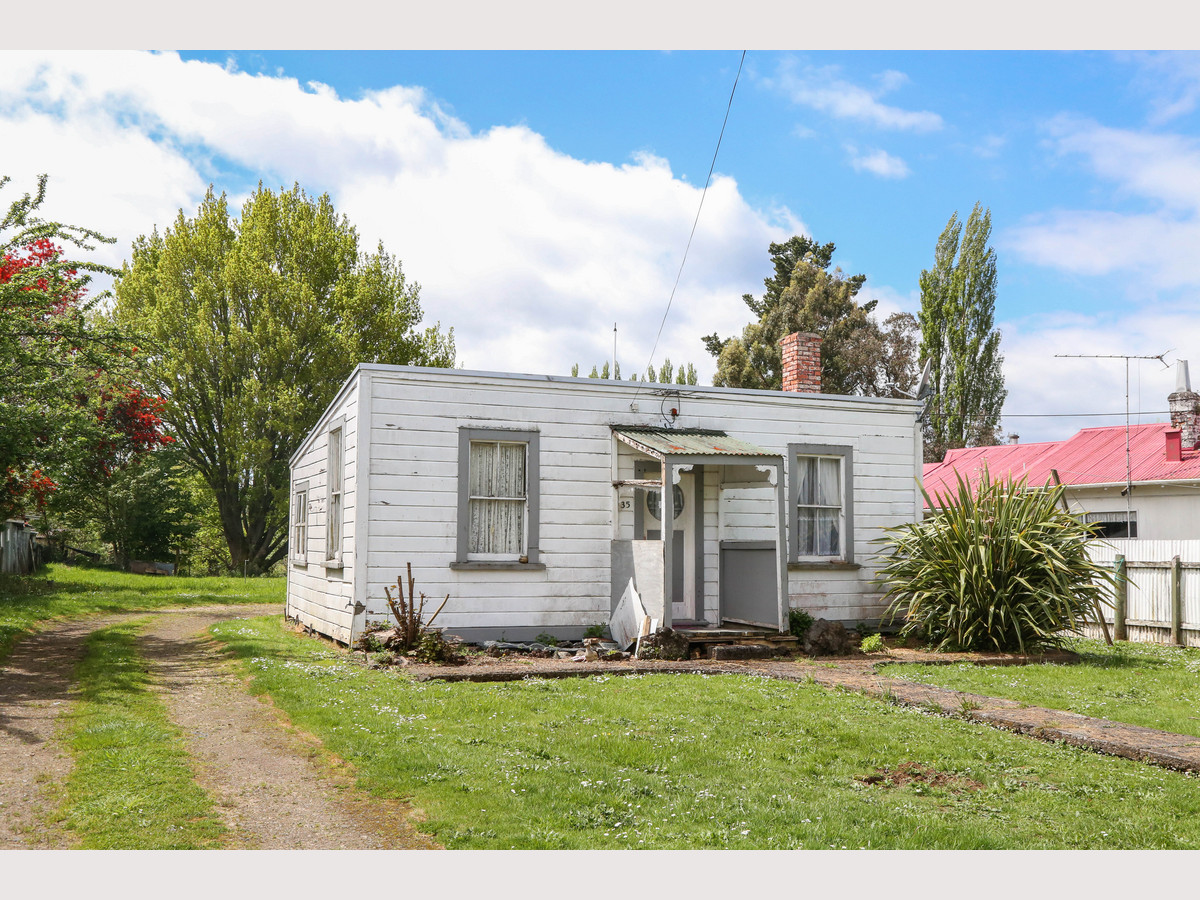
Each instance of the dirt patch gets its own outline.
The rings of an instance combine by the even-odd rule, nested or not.
[[[204,633],[209,626],[224,619],[279,612],[275,606],[264,610],[231,609],[193,610],[156,617],[139,642],[172,718],[182,730],[200,783],[218,802],[219,810],[231,832],[231,847],[261,849],[429,849],[437,846],[412,825],[417,817],[407,804],[372,799],[355,789],[349,768],[323,754],[318,741],[291,728],[273,706],[248,694],[215,642]]]
[[[879,785],[885,787],[899,787],[911,784],[918,784],[949,789],[953,792],[972,791],[983,789],[984,785],[978,781],[938,770],[913,762],[906,762],[894,768],[883,767],[876,769],[874,774],[857,779],[867,785]]]

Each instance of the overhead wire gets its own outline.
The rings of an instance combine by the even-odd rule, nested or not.
[[[737,73],[732,87],[720,132],[693,223],[676,278],[669,297],[647,364],[647,369],[652,365],[658,344],[675,296],[693,239],[709,185],[711,180],[727,123],[747,51],[743,50],[741,56]],[[640,381],[639,388],[635,392],[634,403],[640,392]]]

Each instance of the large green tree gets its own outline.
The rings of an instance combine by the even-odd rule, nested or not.
[[[261,573],[286,555],[288,460],[358,362],[451,366],[456,362],[452,330],[443,335],[439,325],[420,329],[419,286],[407,280],[399,261],[384,251],[360,252],[357,232],[324,195],[314,199],[297,187],[276,192],[260,185],[235,218],[224,197],[209,190],[193,218],[181,211],[172,227],[138,238],[116,284],[116,320],[146,334],[147,387],[168,401],[163,414],[189,461],[211,487],[234,569]]]
[[[721,339],[715,333],[704,338],[706,349],[717,358],[716,385],[777,390],[782,389],[782,358],[779,340],[796,331],[821,335],[822,390],[827,393],[897,396],[911,390],[916,365],[912,355],[916,322],[902,314],[890,317],[882,328],[873,315],[877,300],[859,304],[855,298],[865,281],[866,275],[845,276],[838,267],[830,271],[835,244],[819,244],[805,236],[794,236],[786,242],[769,244],[774,273],[765,280],[766,291],[760,300],[747,293],[742,299],[758,319],[746,325],[740,337]]]
[[[995,444],[1006,391],[1002,372],[1001,333],[993,326],[996,295],[996,252],[988,244],[990,236],[990,212],[976,203],[964,226],[955,211],[937,241],[933,268],[921,271],[920,354],[922,361],[931,360],[930,384],[934,391],[927,408],[925,439],[927,461],[940,461],[948,449]]]

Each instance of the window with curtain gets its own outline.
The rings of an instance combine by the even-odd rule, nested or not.
[[[527,443],[472,440],[470,444],[469,475],[469,527],[468,554],[478,558],[518,558],[527,554]]]
[[[789,449],[789,561],[794,564],[817,563],[853,563],[853,450],[849,446],[790,444]]]
[[[841,556],[842,512],[841,473],[841,458],[800,456],[797,460],[798,493],[796,515],[798,556],[837,557]]]
[[[541,570],[546,568],[539,558],[539,524],[540,434],[539,430],[502,427],[468,426],[458,428],[457,543],[456,559],[449,565],[455,569],[490,568]]]

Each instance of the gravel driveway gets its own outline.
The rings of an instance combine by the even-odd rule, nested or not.
[[[429,849],[437,846],[413,827],[413,809],[401,803],[372,799],[354,788],[348,771],[327,762],[316,739],[298,732],[268,702],[252,697],[205,629],[219,621],[281,612],[277,606],[218,606],[130,615],[149,619],[139,644],[170,717],[181,728],[199,784],[209,793],[229,830],[229,848],[278,849]],[[0,674],[0,848],[69,848],[75,843],[72,837],[46,823],[55,800],[51,788],[69,774],[72,760],[54,736],[59,716],[72,702],[72,675],[88,632],[120,620],[109,618],[70,623],[22,640]]]

